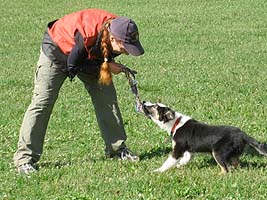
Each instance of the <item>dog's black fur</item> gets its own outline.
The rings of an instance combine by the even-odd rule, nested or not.
[[[267,155],[267,150],[265,145],[261,144],[253,138],[249,136],[237,127],[227,126],[213,126],[201,123],[193,119],[191,119],[183,126],[177,130],[173,138],[176,143],[175,147],[173,150],[174,157],[178,158],[182,156],[183,152],[187,151],[192,152],[213,152],[216,160],[221,167],[225,168],[226,171],[228,171],[226,164],[235,164],[231,162],[233,162],[240,157],[243,152],[245,147],[247,144],[253,147],[257,150],[263,155]]]
[[[165,171],[171,167],[187,152],[188,160],[184,163],[180,163],[180,165],[185,165],[190,159],[191,153],[202,152],[211,152],[216,161],[221,168],[221,173],[229,172],[228,165],[234,165],[235,167],[239,165],[239,157],[243,152],[246,145],[249,145],[256,149],[261,154],[267,156],[267,146],[257,141],[238,128],[231,126],[215,126],[202,123],[174,111],[162,104],[143,103],[143,105],[145,114],[161,127],[169,132],[171,127],[173,127],[174,121],[179,117],[187,117],[187,119],[184,124],[175,131],[172,136],[173,147],[171,157],[164,163],[162,167],[157,170],[161,172]]]

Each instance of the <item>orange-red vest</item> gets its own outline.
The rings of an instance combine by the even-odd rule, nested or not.
[[[118,17],[116,15],[107,12],[103,10],[95,9],[88,9],[86,10],[82,10],[65,16],[56,21],[53,25],[48,31],[49,34],[55,44],[61,49],[64,54],[68,55],[75,44],[74,37],[77,30],[80,32],[84,39],[84,43],[86,48],[89,46],[93,46],[96,42],[97,36],[103,25],[107,20]],[[90,53],[89,53],[88,57],[90,58]]]

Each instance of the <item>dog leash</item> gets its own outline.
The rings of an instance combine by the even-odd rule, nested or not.
[[[136,104],[135,107],[135,109],[137,112],[144,113],[143,109],[143,105],[141,100],[138,94],[137,83],[135,75],[137,72],[124,65],[123,66],[123,72],[124,72],[130,86],[131,90],[134,95]]]

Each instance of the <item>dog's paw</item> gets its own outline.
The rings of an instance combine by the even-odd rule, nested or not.
[[[177,163],[176,168],[181,168],[183,166],[179,164],[178,165]]]
[[[159,168],[152,171],[155,173],[162,173],[163,171]]]

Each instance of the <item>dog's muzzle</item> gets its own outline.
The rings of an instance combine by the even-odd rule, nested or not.
[[[146,103],[148,102],[143,101],[142,105],[143,109],[143,114],[144,112],[145,116],[151,119],[151,115],[149,111],[149,108],[152,107],[148,105],[151,105]]]

